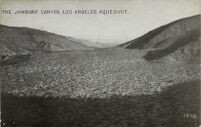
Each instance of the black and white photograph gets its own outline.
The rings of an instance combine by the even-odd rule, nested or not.
[[[0,0],[0,90],[1,88],[0,101],[1,106],[0,115],[0,127],[201,127],[201,98],[200,90],[201,64],[200,60],[201,24],[201,0],[56,0]]]

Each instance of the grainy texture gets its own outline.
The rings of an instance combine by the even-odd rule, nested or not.
[[[81,44],[73,42],[74,49],[63,48],[62,51],[56,48],[50,48],[50,45],[60,44],[72,47],[71,42],[63,42],[64,37],[57,35],[45,33],[26,28],[21,29],[17,27],[17,31],[21,32],[25,31],[25,35],[19,35],[26,40],[32,39],[29,43],[17,41],[14,43],[17,32],[11,28],[6,28],[7,33],[10,29],[14,33],[10,32],[11,37],[7,36],[1,42],[3,41],[1,60],[1,77],[2,117],[2,121],[6,126],[25,127],[197,127],[200,123],[200,58],[200,40],[199,31],[195,30],[190,29],[187,33],[181,31],[175,34],[170,33],[175,30],[183,30],[175,26],[180,26],[184,23],[185,28],[195,28],[189,26],[185,23],[193,24],[189,21],[197,20],[193,17],[186,19],[180,20],[155,30],[148,38],[137,39],[149,41],[143,43],[145,48],[140,48],[132,47],[137,41],[126,43],[124,46],[111,48],[88,50],[92,47],[83,46],[87,49],[80,49]],[[186,114],[193,114],[195,117],[186,117]],[[189,33],[193,35],[196,31],[196,36],[185,36]],[[40,39],[44,40],[47,43],[38,43]],[[131,49],[124,49],[129,43]],[[173,51],[168,49],[175,46]],[[15,44],[16,48],[11,44]],[[172,41],[165,41],[167,39]],[[164,41],[167,43],[160,42]],[[48,46],[44,45],[51,44]]]

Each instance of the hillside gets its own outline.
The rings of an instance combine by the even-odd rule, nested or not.
[[[76,39],[71,37],[67,37],[44,31],[29,28],[13,27],[6,26],[2,25],[0,25],[0,33],[1,53],[1,64],[6,62],[7,63],[15,63],[21,59],[20,61],[21,61],[25,61],[24,57],[25,55],[27,59],[33,52],[41,51],[44,52],[60,51],[79,50],[92,50],[95,48],[87,46],[82,43],[81,44],[82,40]],[[23,60],[21,58],[22,55],[23,59]]]
[[[167,55],[176,51],[176,50],[181,48],[190,43],[198,43],[201,41],[199,40],[200,34],[200,15],[195,15],[197,16],[194,16],[178,20],[168,24],[155,29],[151,31],[140,37],[120,45],[118,46],[127,49],[134,49],[145,50],[148,52],[147,53],[144,57],[145,59],[150,60],[156,59]],[[193,54],[198,54],[199,49],[195,48],[196,49],[192,52],[196,52]]]
[[[11,50],[15,51],[17,46],[17,48],[19,47],[26,50],[33,51],[57,51],[76,50],[90,50],[93,49],[89,47],[79,43],[79,42],[83,40],[75,39],[76,40],[68,39],[70,38],[64,36],[58,35],[44,31],[28,28],[16,27],[12,27],[1,25],[0,26],[0,36],[1,34],[0,42],[2,42],[2,44]]]

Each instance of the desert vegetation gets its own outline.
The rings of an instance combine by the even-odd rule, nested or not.
[[[5,34],[4,38],[0,40],[3,44],[1,52],[1,90],[2,126],[29,127],[197,127],[200,123],[200,56],[200,39],[199,32],[195,26],[199,17],[195,16],[177,21],[161,27],[139,38],[115,47],[98,49],[79,44],[80,40],[72,38],[68,38],[50,33],[26,28],[19,28],[3,27],[0,32]],[[170,33],[175,29],[178,33],[174,34]],[[14,36],[9,37],[7,33]],[[188,26],[195,21],[195,24]]]
[[[129,127],[136,126],[140,127],[151,126],[162,127],[179,126],[192,125],[195,127],[199,124],[199,113],[196,119],[188,119],[183,117],[184,112],[196,113],[198,107],[189,107],[192,104],[199,107],[199,99],[193,101],[192,98],[199,97],[199,92],[193,92],[199,89],[199,76],[200,78],[199,64],[195,63],[183,63],[168,61],[168,59],[157,61],[148,62],[141,57],[141,54],[134,51],[117,49],[117,51],[111,50],[101,51],[71,52],[64,52],[45,54],[38,54],[32,55],[30,60],[13,65],[4,65],[1,69],[2,75],[2,82],[7,85],[2,85],[3,95],[2,93],[3,101],[3,118],[9,123],[14,120],[17,124],[27,126],[51,126],[55,127],[59,126],[92,127],[118,126]],[[11,107],[18,104],[17,108]],[[18,114],[13,114],[16,110]],[[133,55],[138,57],[132,58]],[[25,112],[22,114],[19,112]],[[178,112],[174,114],[177,110]]]
[[[124,95],[147,94],[151,94],[156,91],[160,92],[162,88],[172,84],[187,80],[189,78],[199,78],[199,66],[195,66],[195,64],[191,63],[181,65],[181,63],[170,62],[166,60],[157,62],[146,62],[143,58],[139,58],[131,59],[124,56],[128,55],[140,55],[136,53],[131,51],[124,52],[126,51],[122,50],[117,53],[104,53],[101,51],[94,51],[83,53],[84,52],[77,53],[67,52],[48,54],[37,54],[36,56],[32,56],[31,60],[17,65],[3,66],[2,75],[2,82],[8,85],[3,85],[2,87],[5,92],[14,94],[31,95],[45,95],[58,96],[65,95],[63,96],[78,97],[76,96],[85,97],[108,97],[114,95]]]

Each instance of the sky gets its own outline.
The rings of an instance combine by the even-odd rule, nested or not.
[[[140,36],[153,29],[181,18],[188,17],[193,15],[200,14],[200,0],[0,0],[0,23],[4,25],[13,26],[26,27],[33,28],[55,33],[61,35],[69,36],[77,38],[84,39],[96,42],[107,43],[114,43],[119,44],[136,38]],[[61,15],[55,14],[41,14],[41,10],[78,10],[76,9],[93,10],[126,10],[126,14],[110,14],[106,15],[102,14],[87,14],[83,15],[79,14],[65,14]],[[26,10],[24,9],[33,10],[39,9],[39,14],[13,14],[17,10]],[[12,14],[3,14],[1,10],[11,10]]]

